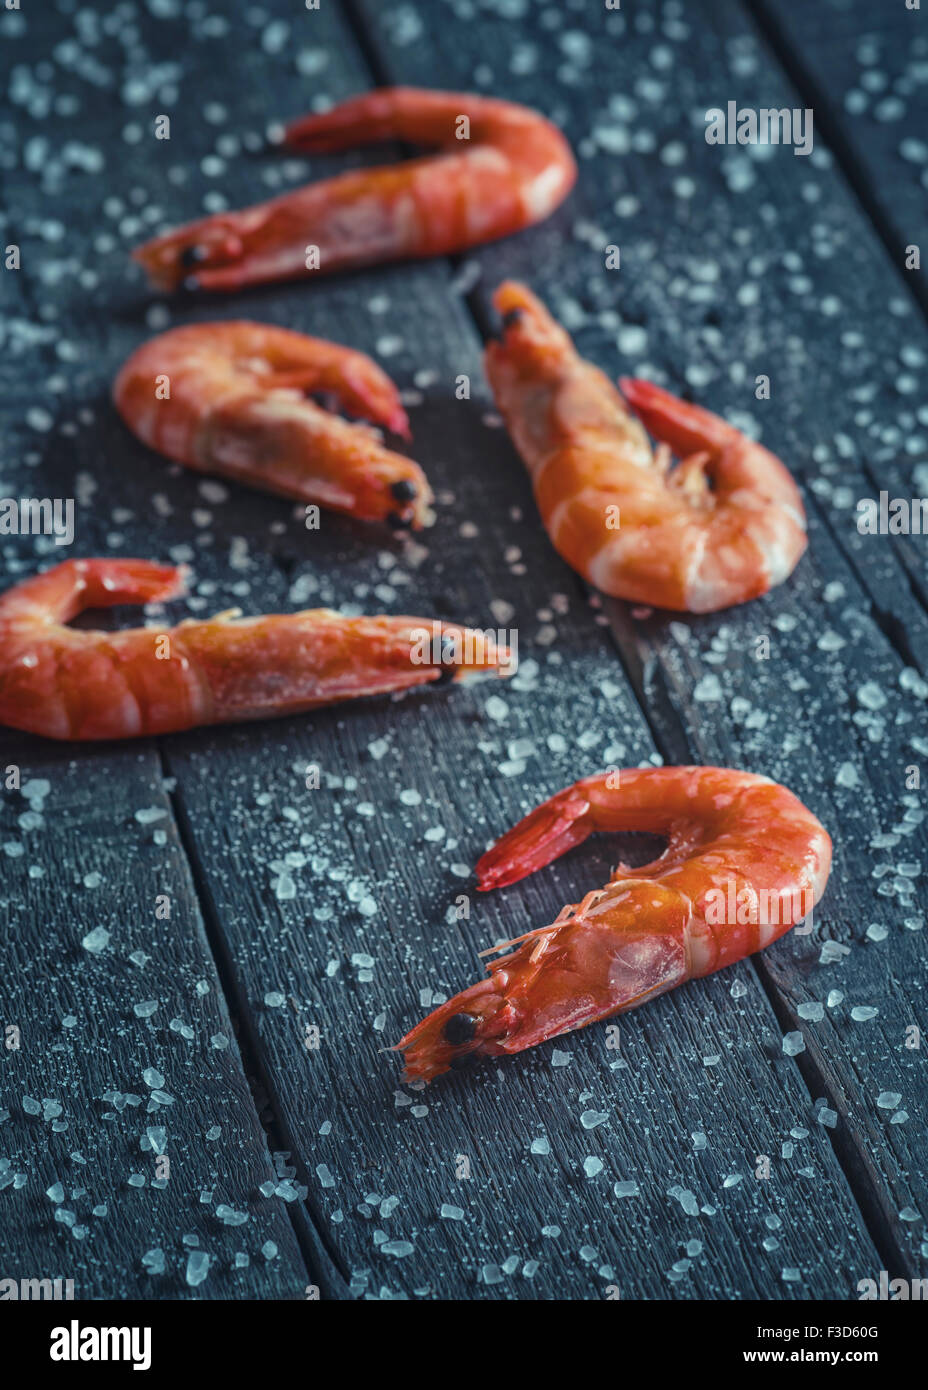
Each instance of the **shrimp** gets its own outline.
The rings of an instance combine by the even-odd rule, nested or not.
[[[556,550],[590,583],[611,596],[674,610],[701,613],[719,610],[761,595],[790,576],[806,546],[805,515],[799,491],[781,461],[716,416],[642,380],[621,379],[623,397],[602,371],[579,357],[569,338],[526,287],[509,281],[498,288],[493,301],[503,316],[503,341],[488,344],[485,366],[500,412],[531,475],[538,509]],[[662,444],[654,456],[641,422]],[[683,458],[677,469],[670,470],[670,449]]]
[[[306,186],[250,208],[206,217],[147,242],[133,252],[156,288],[172,291],[180,286],[211,291],[235,290],[245,285],[396,260],[449,254],[513,233],[546,218],[566,197],[576,178],[576,166],[565,138],[547,119],[523,106],[482,96],[404,88],[389,88],[370,92],[290,124],[283,133],[286,144],[304,152],[325,153],[392,139],[441,148],[439,155],[398,164],[356,170]]]
[[[509,649],[495,644],[488,633],[418,618],[383,616],[347,617],[326,608],[243,619],[235,609],[205,621],[186,620],[177,625],[114,631],[75,630],[64,625],[84,609],[167,601],[183,592],[184,570],[143,560],[82,559],[66,561],[0,594],[0,723],[58,740],[118,739],[174,732],[204,725],[290,715],[358,697],[400,691],[426,683],[456,680],[477,669],[508,675]]]
[[[764,947],[807,916],[822,896],[830,869],[831,841],[821,824],[790,791],[764,777],[723,768],[683,766],[613,771],[579,781],[538,807],[498,841],[476,864],[480,891],[518,882],[597,832],[647,831],[668,836],[668,847],[658,859],[638,869],[620,865],[607,886],[562,909],[555,921],[482,954],[513,946],[518,948],[489,965],[489,977],[444,1002],[397,1045],[406,1052],[406,1078],[427,1080],[472,1061],[479,1054],[500,1057],[630,1009],[686,981],[721,969]]]
[[[222,474],[267,491],[328,507],[366,521],[384,521],[395,527],[421,528],[431,517],[432,493],[419,464],[384,447],[373,429],[346,421],[304,397],[309,392],[327,393],[351,414],[364,416],[409,439],[408,421],[395,386],[382,370],[363,353],[271,325],[242,321],[226,321],[175,328],[145,343],[125,362],[113,386],[114,403],[127,426],[149,447],[196,470]]]

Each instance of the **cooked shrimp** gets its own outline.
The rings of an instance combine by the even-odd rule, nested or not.
[[[805,515],[799,491],[781,461],[721,419],[645,381],[622,379],[624,398],[601,371],[578,356],[568,336],[524,286],[509,282],[498,288],[494,301],[503,316],[503,341],[487,346],[486,370],[501,413],[532,478],[537,505],[555,548],[573,568],[604,593],[639,603],[697,613],[716,611],[762,594],[789,577],[806,547]],[[663,445],[654,456],[641,423],[629,413],[629,407]],[[677,469],[669,470],[671,448],[683,458]]]
[[[521,1051],[545,1040],[630,1009],[690,979],[710,974],[764,947],[807,916],[822,896],[829,873],[832,841],[820,823],[790,791],[764,777],[716,767],[660,767],[608,773],[584,779],[545,802],[507,833],[480,859],[476,871],[481,892],[519,881],[597,832],[645,831],[668,836],[668,847],[658,859],[638,869],[619,865],[609,885],[564,908],[553,923],[503,944],[518,948],[489,965],[489,976],[441,1005],[402,1040],[408,1078],[426,1080],[483,1054],[495,1056]]]
[[[234,290],[243,285],[394,260],[449,254],[507,235],[546,218],[568,194],[576,178],[576,167],[566,140],[547,119],[525,107],[483,96],[390,87],[347,100],[327,112],[297,120],[285,129],[285,143],[304,152],[323,153],[391,139],[442,149],[440,155],[393,165],[356,170],[307,186],[241,211],[225,212],[196,221],[146,243],[134,252],[156,287],[172,291],[182,284],[206,290]]]
[[[408,422],[394,384],[372,360],[360,352],[271,325],[242,321],[223,321],[176,328],[145,343],[124,363],[113,388],[114,403],[128,427],[149,447],[196,470],[232,477],[256,488],[341,511],[359,519],[420,528],[430,516],[431,491],[419,464],[384,447],[373,429],[346,421],[304,397],[307,392],[331,395],[346,412],[366,417],[408,439]]]
[[[411,617],[346,617],[327,609],[241,619],[236,609],[205,621],[186,620],[177,625],[106,632],[68,628],[65,624],[84,609],[169,600],[183,592],[183,570],[142,560],[72,559],[21,583],[0,596],[0,724],[62,740],[114,739],[167,733],[199,726],[294,714],[358,697],[398,691],[430,682],[455,680],[476,669],[503,674],[510,654],[483,632]]]

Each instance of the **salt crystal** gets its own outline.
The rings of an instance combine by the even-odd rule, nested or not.
[[[689,1190],[685,1189],[678,1185],[676,1185],[668,1190],[668,1195],[679,1201],[684,1211],[687,1215],[694,1216],[698,1215],[699,1209],[698,1203],[693,1193]]]
[[[145,1253],[142,1257],[142,1263],[147,1273],[151,1275],[159,1275],[165,1272],[165,1257],[162,1248],[153,1248]]]
[[[385,1241],[380,1247],[380,1252],[396,1258],[403,1258],[413,1253],[415,1247],[411,1242],[402,1240]]]
[[[208,1274],[210,1259],[207,1253],[197,1250],[189,1254],[186,1270],[186,1283],[191,1287],[196,1287],[204,1282]]]
[[[693,699],[698,702],[712,702],[721,700],[723,696],[722,687],[718,677],[714,674],[710,673],[701,678],[696,684],[693,690]]]
[[[887,704],[887,696],[881,687],[874,681],[869,681],[858,687],[857,696],[859,703],[869,710],[879,710]]]
[[[159,1155],[165,1152],[167,1145],[167,1131],[162,1127],[149,1127],[146,1131],[146,1135],[152,1150]]]

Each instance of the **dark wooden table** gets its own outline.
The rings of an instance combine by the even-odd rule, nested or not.
[[[131,0],[112,7],[52,1],[0,14],[0,61],[12,100],[0,120],[3,244],[21,246],[21,269],[0,271],[2,494],[77,498],[77,533],[69,553],[44,538],[3,538],[4,584],[73,553],[188,560],[195,568],[194,596],[171,613],[290,610],[322,603],[519,628],[522,669],[516,680],[357,704],[307,717],[111,746],[67,747],[3,732],[0,766],[20,768],[22,787],[1,798],[0,1277],[73,1277],[76,1297],[273,1298],[490,1299],[855,1299],[862,1278],[928,1275],[924,903],[928,579],[925,537],[858,535],[856,500],[928,494],[924,272],[906,268],[906,247],[926,246],[928,49],[925,13],[849,0],[639,0],[612,12],[596,0],[544,5],[521,0],[325,0],[318,12],[273,0],[252,8]],[[479,977],[479,949],[545,920],[603,879],[618,847],[598,840],[519,886],[478,899],[468,870],[488,842],[545,795],[604,766],[663,760],[739,765],[787,782],[832,830],[836,865],[813,930],[622,1019],[617,1053],[599,1026],[422,1090],[403,1086],[389,1046],[436,999]],[[529,281],[604,369],[646,374],[758,431],[803,483],[812,544],[792,579],[763,600],[707,618],[644,614],[597,599],[557,558],[540,526],[522,466],[494,418],[479,360],[491,289],[507,274]],[[387,81],[493,92],[539,106],[569,134],[582,170],[575,194],[544,226],[466,256],[194,300],[152,298],[127,253],[144,236],[208,210],[240,205],[384,153],[303,161],[265,146],[273,123]],[[292,505],[169,466],[129,438],[107,398],[115,368],[144,337],[175,323],[238,315],[273,321],[371,351],[408,392],[416,452],[439,493],[437,526],[414,544],[326,514],[321,532],[306,533]],[[706,144],[704,112],[727,103],[814,108],[814,153]],[[204,1282],[187,1284],[190,1251],[209,1255]],[[603,269],[608,244],[621,247],[621,271]],[[110,940],[95,953],[81,943],[101,926]],[[171,115],[170,140],[152,134],[160,114]],[[307,765],[322,768],[322,788],[306,789]],[[471,377],[471,400],[455,399],[459,374]]]

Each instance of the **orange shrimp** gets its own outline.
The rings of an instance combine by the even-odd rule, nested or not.
[[[585,579],[608,595],[674,610],[700,613],[718,610],[762,594],[790,576],[806,546],[805,515],[799,491],[782,462],[721,419],[643,380],[621,379],[625,400],[602,371],[578,356],[569,337],[525,286],[508,282],[498,288],[493,301],[503,316],[503,339],[487,346],[486,369],[501,414],[531,475],[537,504],[555,548]],[[642,425],[628,407],[663,445],[654,456]],[[670,448],[683,458],[677,469],[670,470]]]
[[[567,195],[576,179],[576,167],[566,139],[547,119],[523,106],[482,96],[405,88],[385,88],[345,101],[329,111],[295,121],[285,129],[285,143],[302,151],[324,153],[391,139],[442,149],[439,155],[398,164],[352,171],[296,190],[245,210],[225,212],[193,222],[144,244],[133,252],[156,287],[172,291],[181,285],[209,291],[237,289],[243,285],[394,260],[448,254],[513,233],[547,217]]]
[[[183,592],[183,569],[140,560],[87,559],[66,561],[0,594],[0,724],[62,740],[114,739],[167,733],[205,725],[295,714],[358,697],[396,691],[431,682],[453,681],[478,668],[506,675],[510,654],[483,632],[417,618],[384,616],[346,617],[327,609],[241,619],[235,609],[206,621],[187,620],[174,627],[152,627],[108,632],[72,629],[64,625],[84,609],[169,600]]]
[[[408,421],[393,382],[363,353],[271,325],[242,321],[223,321],[176,328],[145,343],[125,362],[113,386],[114,403],[126,424],[149,447],[196,470],[232,477],[262,490],[321,505],[361,519],[418,529],[429,520],[432,493],[419,464],[382,446],[376,431],[347,421],[303,397],[308,392],[330,394],[348,413],[364,416],[408,439]]]
[[[765,946],[807,916],[822,896],[830,869],[831,840],[819,822],[790,791],[764,777],[716,767],[660,767],[606,773],[577,782],[537,808],[497,842],[478,862],[476,871],[481,892],[515,882],[547,864],[595,832],[645,831],[668,836],[668,847],[658,859],[638,869],[620,865],[609,884],[562,910],[555,922],[504,944],[519,948],[489,965],[489,977],[443,1003],[402,1040],[408,1079],[429,1079],[484,1054],[494,1056],[521,1051],[545,1040],[630,1009],[686,981],[720,970]]]

